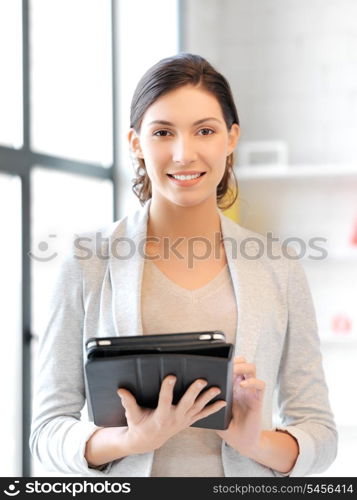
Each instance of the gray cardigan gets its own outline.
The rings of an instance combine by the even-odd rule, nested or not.
[[[144,261],[143,251],[151,200],[149,200],[135,212],[93,233],[81,233],[82,242],[74,244],[63,260],[51,297],[46,326],[39,343],[30,442],[31,452],[47,469],[63,473],[107,477],[149,476],[154,452],[131,455],[110,463],[101,470],[89,467],[84,457],[85,443],[97,428],[94,423],[81,420],[81,412],[86,400],[86,383],[84,375],[84,342],[91,336],[142,335],[141,312],[141,284]],[[302,476],[324,472],[334,460],[337,450],[337,434],[324,375],[314,308],[306,276],[295,252],[289,248],[290,258],[280,243],[272,242],[272,259],[267,253],[267,238],[235,223],[218,209],[224,245],[237,303],[238,315],[235,349],[235,356],[241,355],[256,365],[257,377],[266,383],[263,411],[263,430],[285,429],[297,439],[300,449],[298,459],[289,476]],[[284,475],[243,456],[222,440],[222,462],[226,476],[264,477]],[[273,423],[274,395],[281,416],[278,423]]]

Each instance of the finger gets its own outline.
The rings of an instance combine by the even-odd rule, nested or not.
[[[140,418],[141,414],[141,410],[136,401],[135,397],[127,390],[122,388],[116,392],[121,399],[121,403],[125,410],[125,415],[128,422],[132,423],[136,423]]]
[[[214,397],[218,396],[221,392],[221,391],[218,387],[214,387],[207,390],[202,393],[202,394],[197,397],[194,404],[192,408],[193,413],[195,413],[202,410]]]
[[[242,381],[241,381],[239,385],[244,388],[254,388],[258,390],[263,391],[265,388],[265,382],[261,380],[254,378],[250,378]]]
[[[236,370],[241,372],[244,370],[246,370],[250,372],[255,371],[256,367],[254,363],[249,363],[243,362],[245,363],[234,363],[233,368],[234,371],[237,371]]]
[[[223,408],[227,405],[227,402],[223,400],[220,400],[208,405],[192,418],[191,424],[208,416],[214,413],[215,413]]]
[[[197,379],[192,383],[181,398],[177,406],[179,410],[185,412],[189,410],[193,406],[198,395],[207,384],[207,381],[203,379]]]
[[[157,409],[158,413],[163,414],[166,412],[168,412],[172,404],[173,398],[173,393],[174,387],[176,380],[177,380],[175,376],[171,375],[164,378],[161,384],[160,390],[158,398],[158,404]]]
[[[238,356],[236,357],[235,357],[233,361],[234,363],[239,362],[237,363],[241,362],[245,362],[246,360],[246,358],[242,356]]]
[[[251,365],[256,366],[252,363],[248,363],[246,360],[242,360],[240,361],[236,360],[235,362],[234,360],[233,367],[238,367],[244,365]]]
[[[238,363],[234,365],[233,369],[234,375],[242,375],[246,378],[255,377],[256,375],[256,368],[255,364],[249,363]]]

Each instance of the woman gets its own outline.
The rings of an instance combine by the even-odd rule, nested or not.
[[[229,207],[235,200],[231,190],[233,155],[240,133],[239,120],[229,84],[206,60],[197,55],[182,53],[160,61],[146,72],[138,84],[131,104],[131,126],[128,136],[131,151],[138,162],[133,188],[142,205],[139,210],[105,228],[101,249],[94,249],[95,233],[82,235],[91,246],[75,245],[75,255],[65,260],[53,294],[48,324],[41,341],[38,360],[39,368],[30,443],[32,452],[45,466],[61,472],[101,476],[301,476],[323,472],[336,457],[337,436],[323,371],[314,310],[305,274],[293,251],[274,242],[271,246],[273,257],[267,252],[267,238],[240,226],[221,213],[221,209]],[[128,335],[207,330],[224,330],[228,341],[235,345],[233,417],[225,431],[190,427],[192,423],[224,406],[224,400],[209,404],[215,388],[202,392],[204,380],[197,380],[188,389],[177,405],[172,405],[174,377],[167,376],[161,385],[158,407],[154,410],[139,407],[133,395],[126,389],[117,390],[127,414],[128,427],[101,428],[79,419],[86,397],[83,364],[84,341],[93,336]],[[278,426],[273,424],[274,390],[282,419]],[[128,258],[124,258],[123,240],[136,250]]]

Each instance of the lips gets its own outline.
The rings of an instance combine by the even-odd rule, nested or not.
[[[201,182],[201,180],[206,172],[198,172],[199,175],[196,178],[184,180],[176,178],[171,174],[167,174],[172,183],[178,186],[185,187],[189,188],[189,187],[199,183]],[[181,174],[178,174],[176,175],[180,175]],[[188,175],[190,174],[184,174]]]
[[[180,172],[178,173],[173,173],[175,174],[168,173],[167,175],[171,177],[175,176],[174,175],[178,176],[179,175],[195,175],[200,174],[201,177],[203,175],[207,172]]]

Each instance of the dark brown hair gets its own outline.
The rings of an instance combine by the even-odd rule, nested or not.
[[[201,56],[189,53],[181,53],[161,60],[147,70],[138,83],[133,95],[130,111],[130,126],[139,135],[143,117],[147,109],[160,97],[175,89],[189,84],[198,86],[214,95],[220,104],[227,127],[229,131],[233,123],[239,124],[238,115],[229,83],[222,74],[215,70],[211,64]],[[217,188],[217,204],[220,209],[227,209],[234,204],[238,196],[238,183],[233,171],[234,157],[232,152],[227,158],[225,172]],[[152,196],[151,181],[146,171],[144,159],[138,158],[136,167],[134,166],[136,178],[132,179],[133,184],[132,189],[142,205]],[[234,181],[235,188],[231,189],[230,178]],[[230,197],[222,205],[222,201],[226,196]]]

